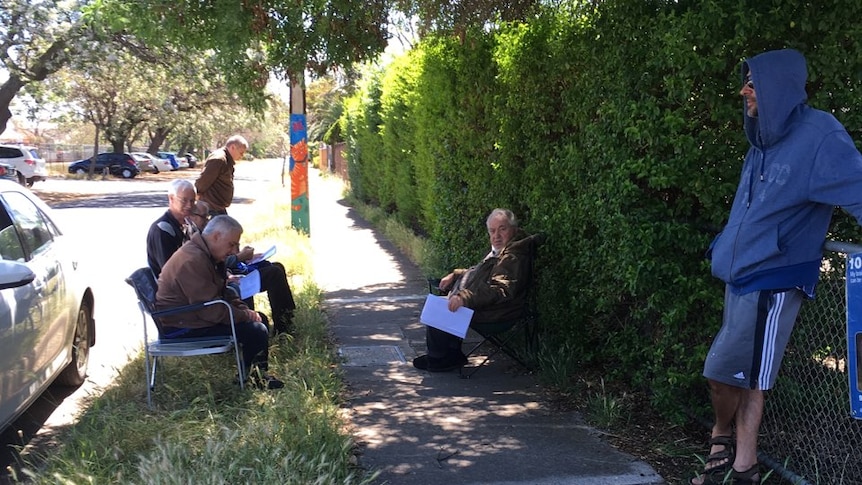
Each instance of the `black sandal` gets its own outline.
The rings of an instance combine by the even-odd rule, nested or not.
[[[709,454],[705,460],[704,469],[702,473],[699,477],[703,480],[700,485],[718,485],[727,483],[727,479],[734,471],[732,467],[735,456],[734,448],[735,442],[732,436],[718,436],[710,438],[708,443],[711,451],[713,446],[724,446],[722,450]],[[692,478],[689,482],[690,485],[695,485]],[[711,466],[709,465],[712,463],[718,463]]]
[[[732,471],[730,476],[731,480],[730,483],[737,485],[755,485],[760,484],[761,480],[759,473],[759,467],[757,463],[746,471],[741,472],[734,470]]]

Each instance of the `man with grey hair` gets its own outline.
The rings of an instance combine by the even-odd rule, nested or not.
[[[195,189],[190,181],[182,179],[175,179],[170,183],[167,196],[169,205],[167,211],[150,226],[147,237],[147,255],[148,265],[156,277],[158,277],[165,263],[183,243],[185,239],[184,224],[194,208],[195,200]]]
[[[439,289],[448,292],[448,309],[453,312],[462,306],[475,310],[470,324],[497,322],[514,319],[520,315],[526,303],[526,291],[531,261],[530,245],[534,236],[529,236],[519,228],[516,217],[509,209],[493,209],[486,221],[491,250],[478,264],[468,269],[457,269],[440,280]],[[460,368],[468,362],[461,349],[462,339],[431,326],[426,326],[427,354],[414,359],[413,364],[417,369],[435,372],[446,372]]]
[[[229,311],[233,313],[236,324],[236,337],[241,346],[245,373],[258,388],[275,389],[283,387],[283,382],[268,374],[268,330],[260,314],[246,306],[237,296],[225,294],[226,278],[225,260],[239,251],[239,241],[243,231],[239,222],[227,215],[213,217],[200,233],[194,234],[187,244],[180,247],[161,269],[156,297],[156,309],[165,309],[191,305],[217,299],[229,300],[231,307],[230,311],[222,305],[211,305],[195,311],[162,317],[162,338],[184,338],[231,335]]]
[[[233,182],[235,162],[242,159],[249,146],[245,138],[240,135],[233,135],[226,141],[225,146],[214,151],[206,159],[202,170],[195,184],[199,198],[209,204],[211,215],[226,214],[226,209],[231,205],[234,193],[234,186]]]

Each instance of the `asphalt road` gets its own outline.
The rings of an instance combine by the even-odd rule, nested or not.
[[[141,318],[133,291],[123,280],[136,269],[146,265],[146,234],[150,224],[167,209],[167,185],[175,178],[186,178],[194,182],[200,169],[188,169],[182,171],[156,175],[144,174],[132,180],[124,180],[111,177],[92,181],[58,178],[35,184],[32,190],[51,206],[62,230],[79,240],[81,264],[88,268],[95,297],[96,345],[91,351],[87,381],[78,390],[53,386],[14,423],[1,433],[0,471],[17,464],[19,450],[26,456],[50,450],[54,434],[73,423],[90,396],[97,395],[112,382],[118,371],[140,350],[143,337]],[[234,204],[227,211],[241,222],[252,215],[250,205],[265,185],[281,183],[282,159],[241,162],[236,168]],[[7,483],[6,472],[0,474],[0,483]]]

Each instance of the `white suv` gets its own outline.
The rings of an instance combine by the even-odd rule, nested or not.
[[[30,187],[37,181],[43,181],[47,179],[48,173],[45,160],[40,158],[36,148],[31,146],[17,145],[0,145],[0,163],[5,163],[14,166],[18,172],[18,180],[20,184]]]

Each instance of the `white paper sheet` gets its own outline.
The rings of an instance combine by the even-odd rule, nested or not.
[[[264,260],[266,260],[273,256],[276,252],[276,245],[271,246],[266,252],[261,254],[261,255],[250,260],[248,264],[255,264]]]
[[[240,278],[239,277],[240,298],[245,299],[260,292],[260,276],[259,271],[255,270]]]
[[[426,301],[420,316],[420,323],[431,326],[461,338],[465,338],[469,325],[473,315],[473,310],[465,307],[460,307],[455,313],[448,310],[448,300],[446,297],[429,294],[426,299]]]

